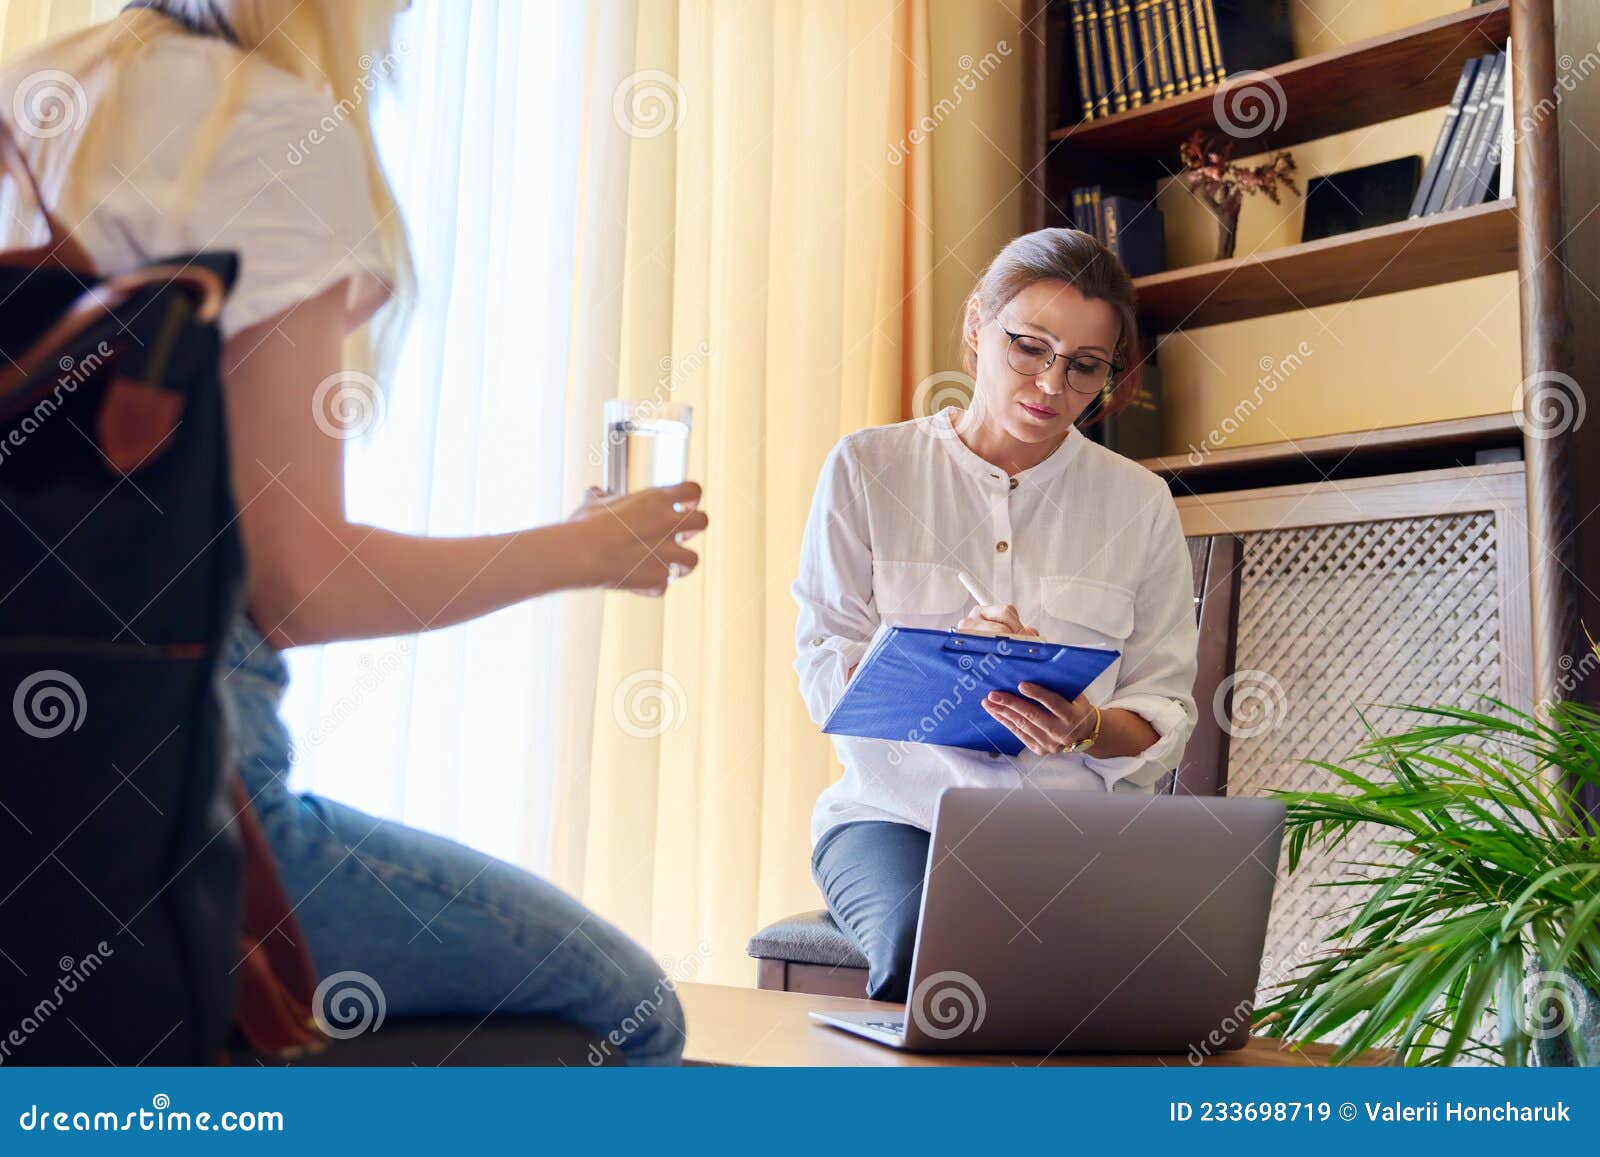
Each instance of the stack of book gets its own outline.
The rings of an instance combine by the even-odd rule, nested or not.
[[[1072,192],[1072,223],[1075,228],[1093,235],[1117,256],[1132,278],[1167,270],[1164,216],[1155,203],[1154,189],[1143,185],[1111,187],[1099,184],[1074,188]]]
[[[1511,100],[1512,73],[1508,39],[1507,50],[1466,61],[1446,113],[1445,120],[1415,194],[1408,216],[1413,218],[1478,204],[1485,200],[1509,197],[1512,193],[1513,147]]]
[[[1293,57],[1288,0],[1067,0],[1077,61],[1077,92],[1085,121],[1215,85],[1233,73],[1270,67]]]
[[[1085,432],[1091,440],[1134,460],[1156,457],[1161,454],[1164,443],[1161,404],[1161,378],[1155,358],[1152,353],[1144,361],[1140,387],[1129,399],[1125,407],[1112,415],[1096,420],[1100,404],[1097,399],[1080,419],[1087,427]]]

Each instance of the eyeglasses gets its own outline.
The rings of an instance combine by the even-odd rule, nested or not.
[[[1098,394],[1109,388],[1113,378],[1120,368],[1113,363],[1090,355],[1060,355],[1042,340],[1030,335],[1015,333],[1000,327],[1009,339],[1007,359],[1012,369],[1020,374],[1036,377],[1046,372],[1060,356],[1066,356],[1066,379],[1068,386],[1076,392],[1088,395]]]

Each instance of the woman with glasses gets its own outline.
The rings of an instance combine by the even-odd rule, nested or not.
[[[970,407],[850,434],[838,443],[822,468],[793,591],[799,605],[796,665],[808,711],[820,725],[835,705],[880,627],[903,626],[1039,636],[1048,641],[1112,648],[1121,656],[1074,700],[1029,683],[987,697],[981,706],[1024,744],[1019,756],[841,736],[834,740],[845,776],[822,793],[814,811],[812,871],[836,921],[857,941],[869,961],[869,997],[906,1000],[932,819],[940,791],[951,786],[1045,787],[1147,792],[1178,760],[1195,721],[1196,626],[1190,562],[1175,505],[1161,478],[1087,438],[1075,423],[1094,404],[1111,411],[1137,388],[1139,349],[1133,285],[1118,260],[1087,233],[1048,228],[1015,239],[991,262],[965,306],[962,358],[975,383]],[[975,606],[959,576],[975,577],[994,603]]]

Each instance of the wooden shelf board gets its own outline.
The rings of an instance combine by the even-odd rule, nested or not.
[[[1510,30],[1510,0],[1495,0],[1390,33],[1283,63],[1265,71],[1281,89],[1284,97],[1273,106],[1283,113],[1277,126],[1241,143],[1241,154],[1262,152],[1420,112],[1448,103],[1466,59],[1501,48]],[[1050,133],[1050,140],[1068,155],[1118,155],[1170,162],[1170,172],[1178,167],[1177,145],[1196,129],[1219,131],[1212,104],[1218,85],[1112,115],[1061,127]]]
[[[1190,454],[1177,454],[1139,460],[1141,465],[1166,478],[1194,478],[1217,473],[1262,470],[1310,461],[1323,465],[1358,459],[1381,458],[1445,447],[1463,451],[1520,445],[1522,434],[1510,412],[1405,425],[1214,450],[1202,454],[1197,462]]]
[[[1236,258],[1166,271],[1136,279],[1141,318],[1156,332],[1212,325],[1408,290],[1512,270],[1517,267],[1516,201],[1510,198]]]

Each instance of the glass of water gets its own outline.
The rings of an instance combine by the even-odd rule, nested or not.
[[[604,490],[614,495],[655,487],[674,485],[687,480],[689,441],[693,409],[688,405],[647,400],[610,399],[604,403],[605,436],[604,443]]]

